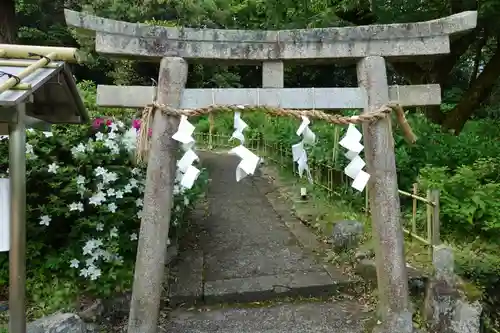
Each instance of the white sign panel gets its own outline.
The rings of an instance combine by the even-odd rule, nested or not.
[[[0,252],[9,251],[10,247],[10,182],[8,178],[0,178]]]

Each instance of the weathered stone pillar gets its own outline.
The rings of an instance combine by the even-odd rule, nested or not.
[[[262,88],[284,88],[284,65],[282,61],[264,61],[262,67]]]
[[[371,124],[363,124],[364,146],[365,156],[368,172],[371,176],[368,186],[377,268],[377,274],[379,298],[379,313],[382,323],[379,329],[386,333],[412,333],[412,316],[409,302],[407,273],[404,255],[404,241],[400,218],[400,202],[399,198],[393,138],[390,117]],[[368,112],[389,102],[387,77],[384,57],[371,56],[358,61],[357,72],[359,86],[366,88],[367,98],[367,105],[363,112]]]
[[[156,333],[157,329],[160,305],[160,300],[164,278],[165,260],[171,212],[171,208],[173,204],[173,189],[176,172],[176,158],[178,145],[171,137],[177,130],[179,123],[179,118],[165,115],[157,111],[154,116],[151,143],[151,148],[149,153],[144,201],[143,216],[141,224],[132,295],[128,329],[128,333]],[[183,58],[173,57],[168,57],[161,60],[158,84],[157,103],[169,105],[175,108],[179,107],[187,78],[188,66]]]
[[[464,290],[464,282],[455,275],[454,269],[455,263],[453,249],[445,245],[439,245],[434,248],[433,253],[433,257],[434,275],[426,287],[425,298],[423,313],[430,333],[477,333],[481,332],[481,323],[482,307],[478,300],[469,299]]]

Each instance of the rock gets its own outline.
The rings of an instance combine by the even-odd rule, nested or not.
[[[94,303],[89,306],[78,313],[79,317],[86,322],[95,322],[99,320],[103,316],[104,312],[104,308],[103,304],[101,300],[96,300]]]
[[[80,318],[76,315],[72,313],[57,313],[50,316],[44,317],[32,322],[27,325],[27,333],[99,333],[98,327],[93,326],[89,326]]]
[[[477,301],[471,303],[465,302],[462,300],[458,300],[455,309],[455,313],[454,318],[451,323],[452,328],[454,332],[467,333],[481,332],[481,318],[483,310],[481,304]]]
[[[165,265],[168,266],[178,255],[178,245],[179,244],[175,243],[168,246],[165,259]]]
[[[428,278],[420,271],[412,267],[407,264],[408,282],[410,291],[412,295],[418,295],[423,293],[428,282]],[[368,282],[372,283],[377,284],[377,277],[376,264],[374,260],[368,259],[362,259],[358,261],[355,267],[355,272],[362,277]]]
[[[131,295],[131,291],[121,295],[105,301],[103,302],[104,308],[104,317],[115,316],[124,316],[128,315],[130,309]]]
[[[374,251],[369,245],[365,244],[364,243],[361,247],[356,250],[355,255],[354,257],[356,261],[359,261],[365,259],[373,259],[375,255]]]
[[[369,282],[376,283],[377,281],[376,263],[372,260],[368,259],[362,259],[356,264],[355,268],[355,272]]]
[[[344,221],[339,221],[334,225],[332,235],[332,243],[333,247],[337,250],[341,250],[350,249],[357,247],[363,235],[364,231],[364,224],[358,221],[348,220],[342,220]]]

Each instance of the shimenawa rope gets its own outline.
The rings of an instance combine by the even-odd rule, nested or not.
[[[389,116],[394,112],[397,120],[402,129],[405,139],[411,144],[415,143],[416,138],[404,115],[404,111],[401,106],[396,103],[389,103],[373,111],[353,116],[342,116],[334,114],[328,114],[324,112],[316,110],[295,110],[263,106],[259,106],[259,109],[269,114],[277,116],[285,116],[294,117],[300,119],[304,116],[325,121],[332,124],[343,125],[353,124],[370,123],[383,119]],[[145,161],[150,147],[148,132],[152,124],[153,117],[155,110],[160,110],[163,114],[180,117],[182,115],[190,117],[195,117],[218,112],[250,111],[256,107],[236,105],[212,105],[207,107],[188,110],[182,110],[173,108],[167,105],[155,103],[146,106],[142,112],[140,131],[138,137],[136,156],[138,162]]]

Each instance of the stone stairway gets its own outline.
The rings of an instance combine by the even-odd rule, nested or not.
[[[295,217],[282,199],[268,194],[273,192],[273,185],[261,177],[247,178],[236,184],[235,169],[239,160],[231,156],[204,152],[201,156],[203,165],[209,169],[211,180],[206,204],[193,214],[193,229],[189,236],[180,243],[179,257],[172,264],[169,291],[171,305],[176,306],[164,328],[168,332],[362,332],[364,320],[369,317],[366,305],[344,296],[351,294],[362,281],[343,272],[341,268],[322,262],[313,251],[321,246],[314,234]]]

